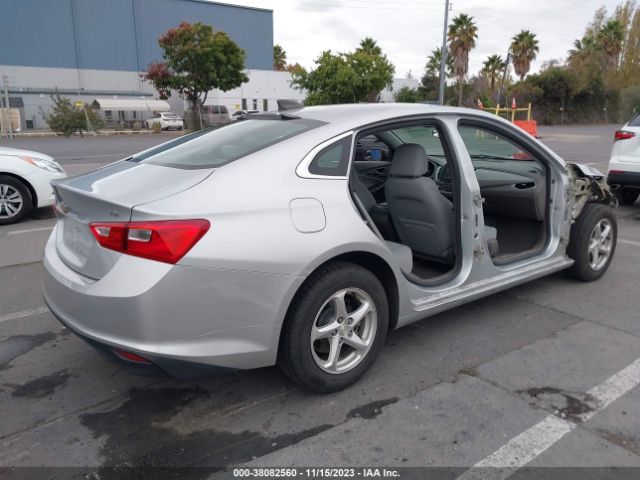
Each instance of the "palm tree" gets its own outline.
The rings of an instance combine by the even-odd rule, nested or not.
[[[470,50],[474,48],[477,37],[477,33],[478,29],[472,16],[462,13],[453,19],[452,23],[448,29],[449,51],[453,59],[453,66],[454,72],[458,79],[458,104],[462,106],[463,82],[468,70],[469,54]]]
[[[361,40],[359,48],[357,50],[374,56],[381,55],[382,51],[375,40],[370,37],[366,37],[362,40]]]
[[[287,55],[284,49],[278,44],[273,45],[273,62],[274,69],[278,71],[282,71],[286,70],[287,62]]]
[[[490,89],[491,95],[493,95],[496,80],[501,71],[506,67],[506,63],[505,63],[500,55],[495,54],[487,57],[487,58],[483,64],[482,72],[489,76],[490,84]]]
[[[442,55],[440,46],[435,49],[430,54],[427,58],[427,63],[425,68],[428,75],[439,76],[441,60]],[[447,76],[451,76],[453,72],[453,59],[451,55],[447,55],[446,64],[446,72]]]
[[[598,33],[597,40],[602,49],[608,57],[609,66],[616,67],[618,63],[620,54],[622,50],[622,46],[624,38],[624,28],[620,21],[616,19],[610,19],[606,23]]]
[[[570,49],[568,53],[568,60],[570,64],[576,61],[584,54],[584,50],[583,41],[579,39],[575,39],[573,43],[574,48]]]
[[[581,39],[576,39],[573,44],[574,48],[568,51],[568,59],[569,63],[574,63],[587,57],[597,54],[600,50],[601,47],[598,40],[591,35],[586,35]]]
[[[526,75],[529,71],[531,66],[531,62],[535,59],[539,50],[538,41],[535,34],[527,30],[523,30],[512,38],[511,49],[515,73],[520,76],[520,80],[523,80]]]

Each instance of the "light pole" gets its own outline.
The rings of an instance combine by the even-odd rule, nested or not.
[[[441,50],[440,76],[439,91],[439,96],[438,101],[439,105],[443,105],[444,101],[444,96],[446,81],[446,71],[447,49],[447,39],[448,19],[450,4],[449,0],[445,0],[445,5],[444,26],[443,31],[443,38]]]
[[[498,94],[498,107],[500,104],[506,75],[507,75],[509,64],[511,57],[511,53],[512,52],[508,51],[505,63],[505,67]]]

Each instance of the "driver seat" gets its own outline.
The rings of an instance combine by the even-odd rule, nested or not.
[[[454,258],[454,243],[455,233],[453,204],[441,194],[434,180],[425,176],[430,167],[427,155],[423,147],[417,144],[403,144],[395,150],[385,189],[386,199],[393,223],[401,242],[416,253],[451,265]]]

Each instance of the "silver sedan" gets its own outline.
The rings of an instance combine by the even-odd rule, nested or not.
[[[48,306],[63,324],[114,360],[142,373],[162,373],[181,378],[228,369],[248,369],[278,364],[294,382],[322,393],[345,388],[366,372],[382,349],[388,331],[498,291],[561,270],[582,281],[596,280],[606,272],[615,251],[617,229],[609,187],[599,171],[566,162],[538,141],[504,119],[474,110],[406,104],[368,104],[300,108],[274,113],[250,114],[221,128],[194,133],[140,153],[83,176],[54,181],[59,219],[46,247],[44,293]]]

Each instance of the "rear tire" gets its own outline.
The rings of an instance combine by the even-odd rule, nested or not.
[[[612,209],[608,206],[600,204],[587,203],[571,228],[570,239],[566,254],[576,262],[566,272],[570,277],[583,281],[593,281],[599,279],[607,270],[615,252],[617,237],[617,221]]]
[[[33,200],[28,187],[21,181],[14,177],[4,175],[0,175],[0,225],[5,225],[19,222],[29,215],[33,209]]]
[[[637,199],[640,194],[640,190],[620,188],[616,192],[616,196],[618,199],[620,204],[625,205],[631,205],[635,203]]]
[[[389,325],[389,307],[385,290],[378,278],[370,271],[355,264],[340,262],[331,265],[311,275],[301,288],[293,302],[283,328],[280,347],[278,364],[285,374],[294,382],[313,391],[325,393],[341,390],[356,382],[370,367],[383,347]]]

